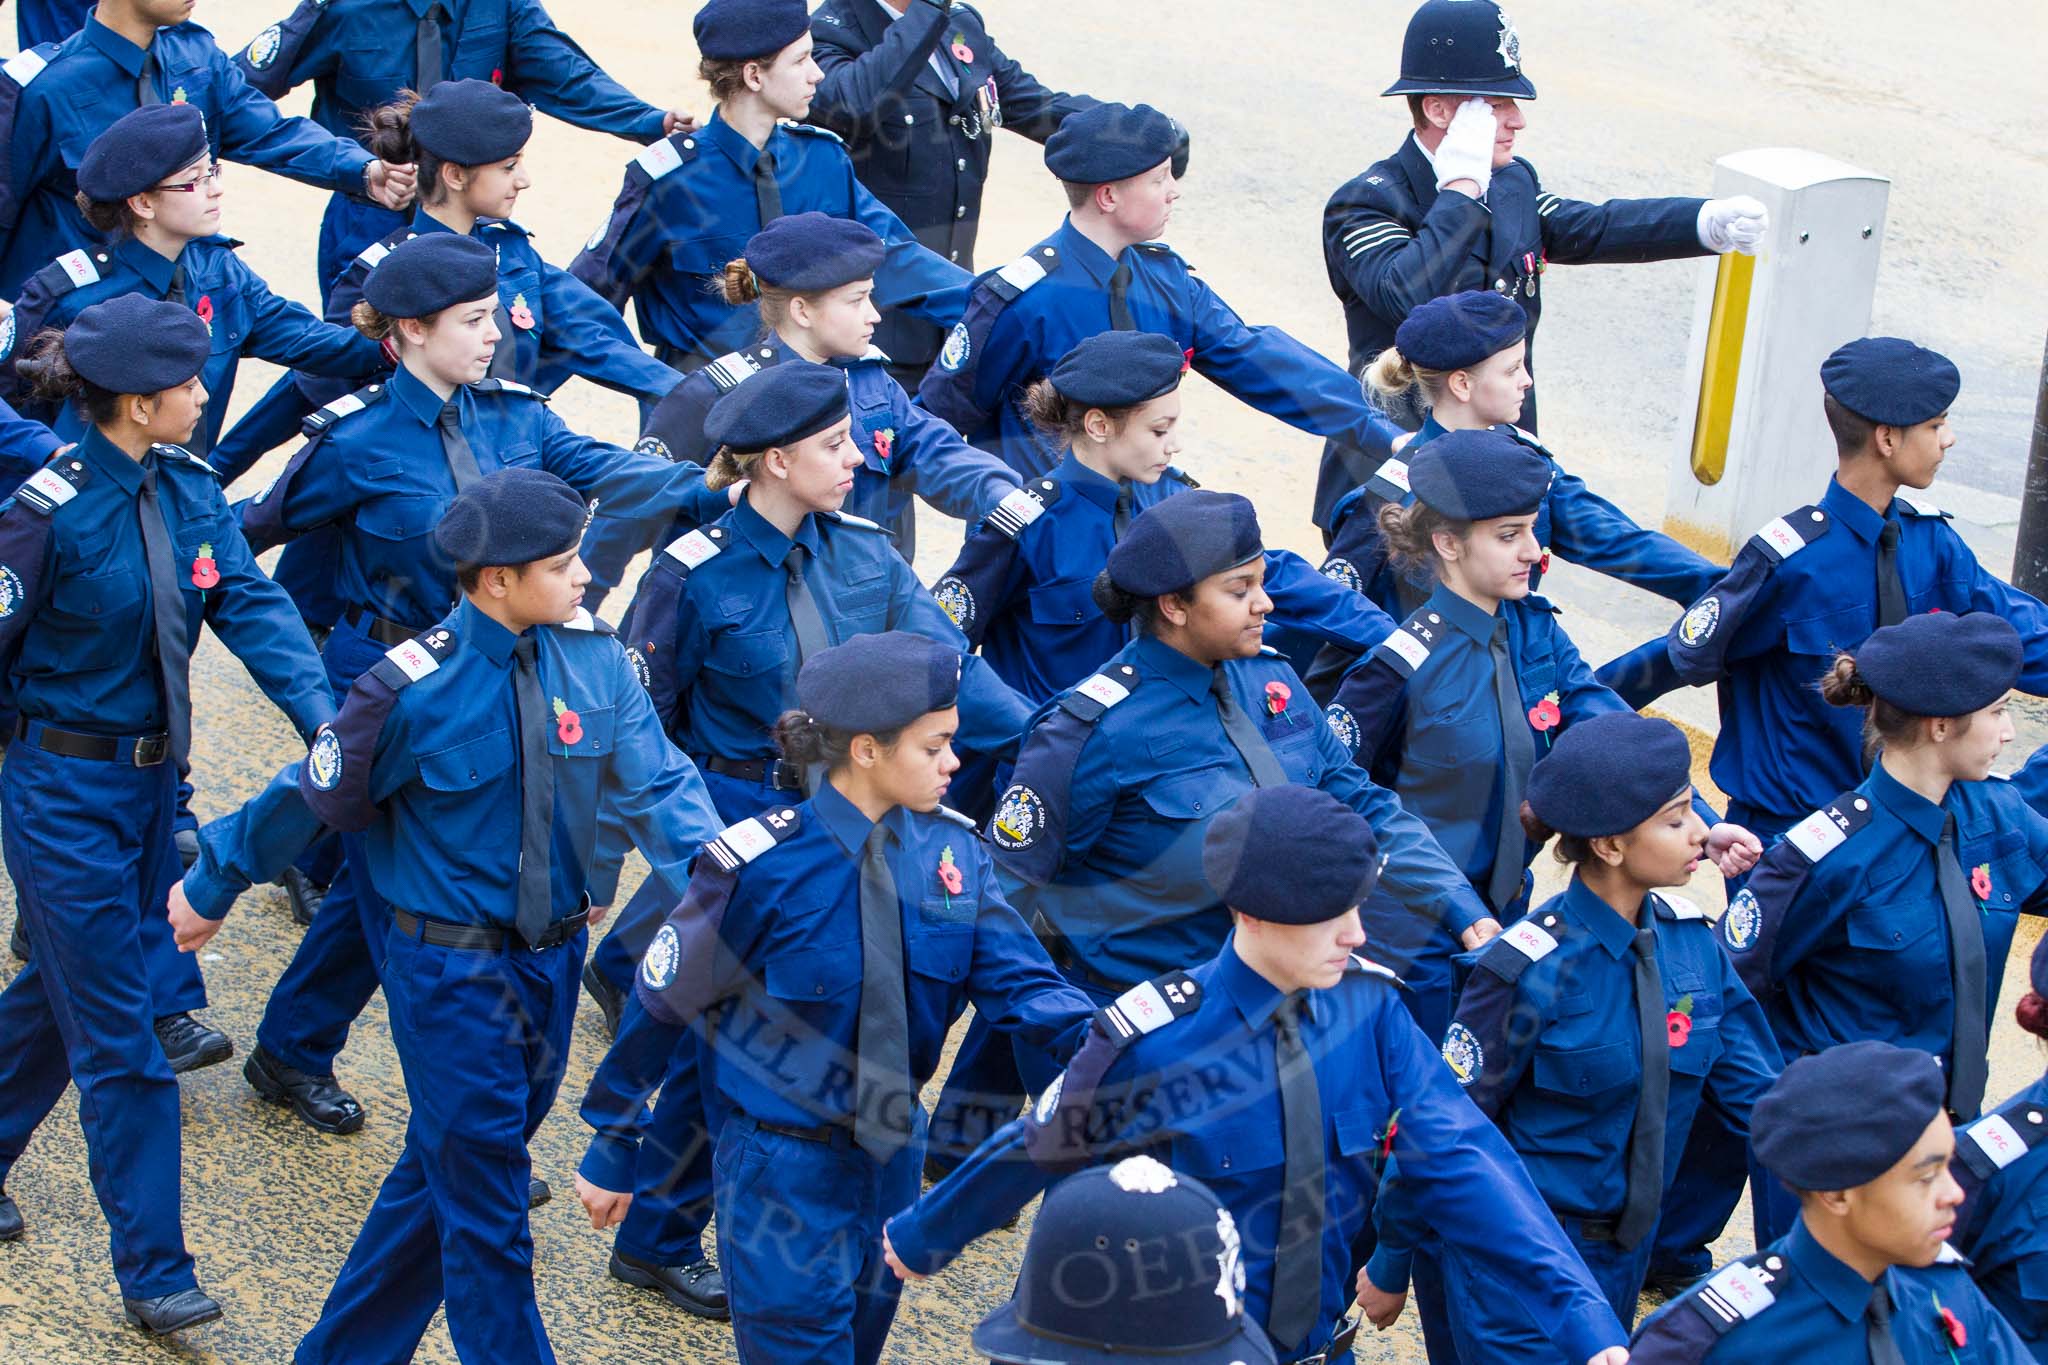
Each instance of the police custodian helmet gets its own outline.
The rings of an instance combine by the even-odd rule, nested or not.
[[[1427,0],[1410,19],[1403,42],[1400,77],[1383,95],[1456,94],[1534,99],[1537,91],[1522,72],[1519,36],[1512,20],[1493,0]]]

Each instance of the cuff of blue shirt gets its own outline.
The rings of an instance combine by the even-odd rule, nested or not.
[[[1392,1247],[1383,1242],[1377,1247],[1367,1263],[1366,1272],[1372,1284],[1383,1292],[1391,1294],[1406,1292],[1410,1284],[1413,1253],[1413,1249]]]
[[[934,1274],[943,1269],[956,1253],[935,1248],[928,1238],[914,1207],[886,1221],[885,1228],[890,1246],[901,1263],[914,1273]]]
[[[207,853],[202,842],[202,857],[183,877],[184,894],[196,913],[209,920],[219,920],[225,917],[239,895],[247,886],[223,872]]]
[[[639,1145],[637,1140],[602,1133],[593,1136],[579,1167],[579,1173],[585,1180],[603,1190],[616,1193],[632,1193],[635,1188],[635,1173]]]
[[[637,118],[629,134],[629,139],[644,144],[651,143],[665,136],[666,111],[652,106],[646,106],[646,113]]]
[[[599,907],[611,907],[616,900],[623,859],[602,858],[592,866],[586,881],[586,889],[591,905]]]
[[[1566,1321],[1558,1345],[1562,1346],[1565,1359],[1569,1361],[1587,1361],[1604,1351],[1614,1347],[1627,1347],[1630,1336],[1604,1302],[1597,1307],[1589,1307]]]
[[[1497,918],[1492,910],[1470,889],[1452,895],[1446,902],[1443,919],[1444,925],[1454,937],[1460,937],[1464,932],[1484,918]]]

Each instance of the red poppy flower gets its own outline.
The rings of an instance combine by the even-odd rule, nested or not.
[[[1185,373],[1192,367],[1193,348],[1186,348],[1183,353],[1183,364],[1181,368],[1181,373]]]
[[[877,457],[885,464],[889,461],[893,452],[894,429],[883,429],[876,431],[873,435],[873,443]]]
[[[195,307],[195,311],[198,317],[211,328],[215,311],[209,294],[201,296]]]
[[[1981,864],[1972,869],[1970,883],[1973,894],[1981,901],[1988,901],[1993,889],[1988,864]]]
[[[1551,567],[1551,553],[1546,549],[1542,553],[1537,566],[1538,574],[1548,574]]]
[[[514,325],[524,330],[531,330],[535,325],[535,319],[530,309],[522,304],[515,304],[509,310],[510,319]]]
[[[955,861],[952,847],[948,845],[942,849],[936,875],[944,890],[950,895],[962,894],[964,889],[964,879],[960,868]]]
[[[1269,714],[1277,716],[1285,711],[1291,698],[1291,690],[1285,682],[1274,680],[1265,684],[1266,703]]]
[[[1675,1049],[1687,1045],[1692,1027],[1691,1016],[1674,1009],[1667,1014],[1667,1034],[1669,1046]]]
[[[1967,1346],[1967,1329],[1951,1308],[1943,1307],[1939,1309],[1939,1318],[1945,1336],[1954,1347],[1959,1349]]]
[[[557,719],[557,737],[562,744],[572,746],[580,741],[584,734],[579,715],[560,698],[554,698],[553,709]]]
[[[191,580],[195,587],[203,591],[217,586],[220,580],[217,564],[212,555],[212,547],[210,543],[203,543],[198,548],[198,552],[192,563]]]
[[[1552,693],[1537,703],[1528,713],[1529,722],[1536,730],[1545,732],[1561,723],[1562,715],[1556,694]]]
[[[964,42],[956,38],[952,45],[951,50],[956,59],[965,64],[971,64],[974,59],[974,54],[971,48]]]

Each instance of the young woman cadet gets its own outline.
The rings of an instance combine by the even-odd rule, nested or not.
[[[1839,1042],[1876,1039],[1928,1052],[1942,1064],[1949,1113],[1965,1122],[1977,1116],[1986,1084],[1988,1030],[2018,914],[2048,908],[2048,826],[2010,783],[1984,780],[2013,733],[2005,701],[2022,667],[2022,644],[2010,623],[1988,613],[1923,613],[1872,633],[1853,653],[1841,653],[1820,687],[1830,705],[1861,708],[1874,762],[1867,777],[1798,824],[1767,854],[1719,923],[1720,938],[1768,1015],[1785,1057],[1817,1052]],[[1789,1227],[1792,1202],[1774,1181],[1752,1178],[1760,1243]]]
[[[1684,886],[1707,851],[1707,827],[1693,810],[1688,741],[1670,722],[1615,711],[1590,718],[1566,730],[1529,776],[1528,809],[1573,875],[1567,887],[1482,949],[1444,1037],[1443,1055],[1466,1093],[1502,1130],[1621,1321],[1633,1323],[1662,1194],[1695,1113],[1710,1102],[1745,1133],[1751,1108],[1776,1077],[1779,1056],[1763,1015],[1716,941],[1713,925],[1692,902],[1667,889]],[[1464,1252],[1437,1246],[1447,1298],[1458,1310],[1426,1325],[1437,1334],[1448,1328],[1462,1360],[1551,1365],[1556,1348],[1511,1298],[1498,1294]],[[1398,1176],[1383,1187],[1376,1212],[1381,1237],[1366,1274],[1378,1298],[1367,1297],[1368,1314],[1383,1327],[1399,1309],[1410,1250],[1427,1231]]]
[[[150,925],[168,931],[164,899],[179,873],[170,830],[178,777],[188,760],[191,723],[188,665],[200,622],[207,621],[306,737],[335,713],[316,653],[286,598],[257,566],[209,468],[179,446],[199,425],[207,395],[200,381],[212,340],[191,308],[130,293],[85,309],[62,335],[42,333],[23,361],[43,398],[76,401],[89,425],[76,446],[54,458],[0,506],[0,657],[19,716],[0,776],[0,838],[33,953],[0,996],[0,1183],[70,1082],[76,1084],[94,1188],[110,1226],[114,1268],[128,1321],[160,1334],[219,1318],[220,1306],[197,1288],[180,1221],[180,1123],[178,1090],[154,1026],[157,975],[145,968]],[[21,1232],[11,1201],[0,1207],[0,1239]]]

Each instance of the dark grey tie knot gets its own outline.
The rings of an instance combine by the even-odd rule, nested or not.
[[[1637,929],[1631,944],[1632,952],[1639,958],[1651,958],[1655,956],[1656,942],[1654,930],[1648,927]]]
[[[460,430],[460,416],[458,406],[451,400],[444,405],[437,415],[436,422],[439,427],[456,430]]]

